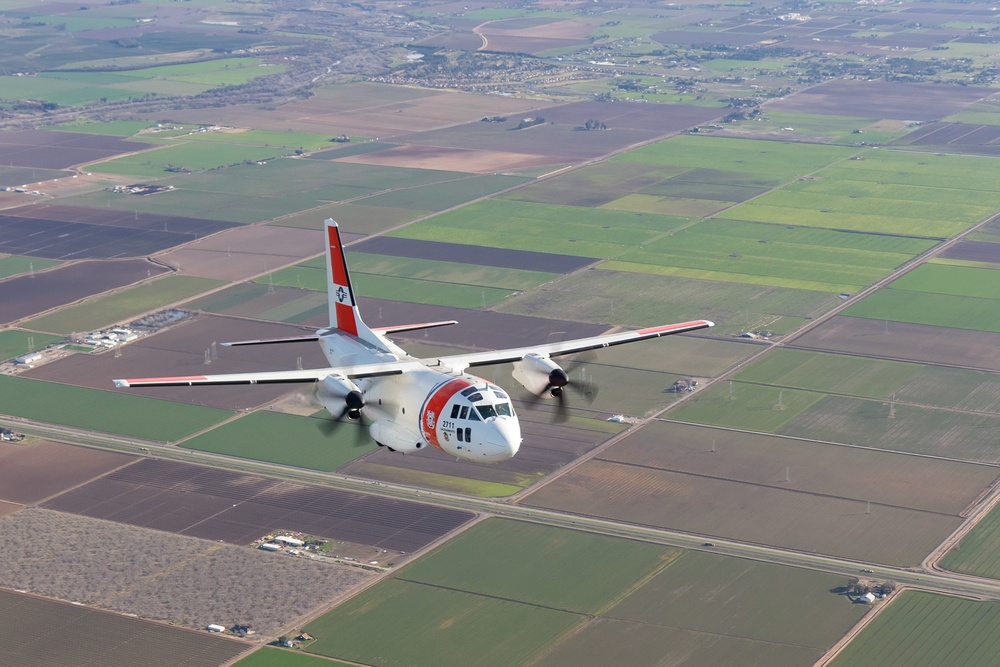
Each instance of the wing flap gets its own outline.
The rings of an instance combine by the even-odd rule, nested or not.
[[[114,386],[119,388],[212,385],[269,384],[292,383],[309,383],[321,380],[331,374],[338,373],[350,378],[361,378],[400,374],[408,370],[424,367],[421,363],[410,361],[397,361],[362,365],[299,370],[192,376],[173,376],[146,378],[113,379]]]

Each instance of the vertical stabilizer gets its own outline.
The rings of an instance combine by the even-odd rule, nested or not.
[[[383,340],[365,325],[361,317],[351,283],[344,250],[341,240],[337,223],[331,219],[327,219],[324,224],[328,242],[327,253],[327,280],[330,327],[357,337],[383,351],[389,351]]]

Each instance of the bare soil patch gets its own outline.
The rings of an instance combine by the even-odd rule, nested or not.
[[[109,259],[145,256],[233,227],[235,223],[183,217],[58,205],[38,205],[6,210],[0,215],[0,252],[53,259]]]
[[[177,267],[186,275],[233,281],[238,281],[312,257],[323,249],[322,232],[304,229],[258,225],[236,228],[190,243],[183,247],[158,256],[158,260]]]
[[[128,142],[122,138],[100,135],[69,132],[38,130],[8,131],[0,134],[0,163],[7,165],[51,169],[64,169],[71,166],[102,160],[143,149],[144,145]]]
[[[595,263],[598,259],[549,253],[473,246],[440,242],[381,236],[366,240],[350,247],[351,251],[394,256],[451,262],[458,261],[475,265],[519,269],[543,271],[555,273],[569,273]]]
[[[955,113],[965,106],[994,92],[988,88],[968,86],[963,87],[941,84],[908,84],[877,81],[833,80],[768,103],[767,108],[771,110],[794,113],[816,113],[836,115],[932,121]]]
[[[45,508],[196,537],[244,545],[277,530],[293,531],[395,551],[414,552],[473,518],[473,513],[347,491],[319,487],[163,460],[145,459],[48,501]]]
[[[229,627],[240,622],[267,636],[294,622],[309,610],[358,586],[374,575],[359,568],[229,545],[53,511],[27,509],[0,519],[0,536],[7,543],[33,546],[7,555],[0,577],[0,586],[26,590],[43,595],[197,628],[216,623]]]
[[[116,261],[85,261],[0,281],[0,324],[12,322],[100,293],[137,282],[167,271],[162,267],[144,260],[120,260]]]
[[[338,162],[415,168],[474,173],[488,173],[551,164],[551,159],[546,156],[523,153],[514,153],[502,151],[486,151],[435,146],[403,146],[396,148],[339,158]]]
[[[22,504],[35,503],[135,460],[132,456],[111,452],[71,446],[47,441],[37,441],[27,444],[0,443],[0,496],[4,500]]]
[[[963,240],[949,247],[938,255],[939,257],[969,261],[995,263],[1000,263],[1000,244],[995,243],[970,241]]]
[[[101,665],[105,667],[132,667],[138,664],[148,667],[214,667],[228,663],[250,647],[244,642],[143,620],[105,611],[9,591],[0,590],[0,625],[17,631],[16,640],[4,641],[4,661],[22,667],[52,667],[56,665]]]
[[[845,353],[880,358],[923,362],[996,371],[1000,371],[1000,334],[934,326],[838,316],[795,340],[790,346],[796,348]]]

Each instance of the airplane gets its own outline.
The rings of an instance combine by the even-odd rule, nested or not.
[[[573,388],[568,373],[551,358],[564,355],[713,327],[713,321],[698,320],[512,349],[468,353],[425,359],[412,357],[388,338],[391,334],[456,324],[455,320],[372,328],[364,323],[355,297],[337,222],[325,220],[329,325],[312,335],[221,343],[229,347],[319,341],[330,366],[326,368],[196,376],[114,379],[116,388],[139,387],[286,383],[314,383],[317,398],[337,422],[360,421],[377,444],[395,452],[408,453],[434,447],[460,459],[489,463],[505,462],[516,454],[522,442],[520,425],[509,395],[499,386],[467,372],[468,368],[512,362],[514,379],[537,398],[555,398],[562,404],[566,387]]]

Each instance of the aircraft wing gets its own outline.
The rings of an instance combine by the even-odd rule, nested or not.
[[[421,363],[412,361],[395,361],[348,366],[299,370],[241,373],[212,375],[117,379],[113,380],[115,386],[120,388],[133,387],[151,387],[174,386],[253,384],[295,383],[308,383],[320,380],[331,374],[338,373],[350,378],[360,378],[400,374],[406,371],[425,367]]]
[[[470,353],[432,359],[423,359],[424,363],[431,366],[438,364],[448,367],[473,367],[519,361],[527,354],[534,353],[551,356],[556,356],[597,349],[664,336],[694,331],[714,326],[713,322],[706,320],[696,320],[688,322],[658,326],[586,338],[504,350]]]

